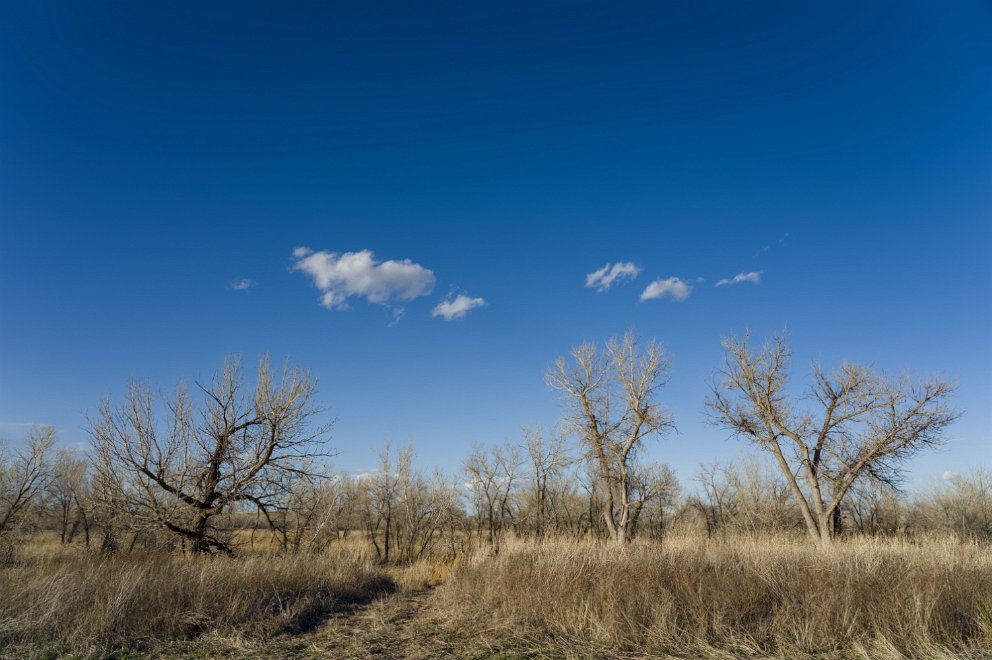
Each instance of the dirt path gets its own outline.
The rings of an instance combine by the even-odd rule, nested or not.
[[[312,631],[295,639],[292,648],[269,648],[267,651],[299,657],[367,658],[390,658],[415,660],[433,658],[465,657],[464,646],[460,654],[458,646],[442,630],[438,622],[431,617],[428,605],[430,590],[399,592],[384,596],[368,604],[355,606],[335,613]]]

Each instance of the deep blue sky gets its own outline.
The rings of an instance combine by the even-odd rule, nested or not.
[[[323,400],[339,420],[332,437],[341,469],[367,470],[382,440],[414,441],[421,463],[455,470],[473,443],[516,439],[522,422],[553,423],[560,410],[541,373],[572,345],[633,329],[664,342],[674,359],[673,381],[665,393],[681,434],[655,443],[651,453],[689,479],[699,462],[736,455],[743,446],[702,422],[706,383],[720,360],[720,336],[750,328],[759,337],[788,326],[800,377],[812,361],[866,360],[887,371],[939,372],[959,378],[962,418],[946,450],[915,463],[915,483],[992,460],[992,5],[986,2],[904,2],[480,3],[54,3],[33,1],[0,3],[0,434],[17,440],[25,422],[55,423],[65,443],[84,441],[84,417],[104,394],[120,395],[132,375],[169,388],[182,378],[204,377],[230,353],[242,353],[250,366],[263,351],[310,366],[321,379]],[[398,304],[348,297],[346,310],[322,308],[313,280],[293,267],[297,246],[335,254],[372,250],[377,260],[409,260],[434,274],[432,293]],[[584,286],[587,274],[614,262],[633,262],[641,273],[601,293]],[[638,300],[650,282],[674,276],[694,288],[686,299]],[[431,316],[436,304],[459,293],[487,301],[458,320]],[[762,281],[715,287],[718,280],[753,271]],[[254,285],[237,291],[230,284],[244,277]]]

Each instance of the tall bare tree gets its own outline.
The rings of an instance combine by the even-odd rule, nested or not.
[[[661,346],[652,340],[642,350],[635,334],[629,332],[621,339],[610,339],[602,352],[593,344],[584,344],[571,350],[571,361],[560,357],[546,376],[548,385],[561,392],[568,411],[567,420],[580,438],[597,469],[603,492],[603,518],[610,536],[618,544],[626,544],[632,513],[632,461],[645,438],[674,429],[672,417],[663,410],[656,397],[658,392],[668,381],[669,363]]]
[[[161,527],[188,541],[194,553],[212,552],[231,553],[231,548],[213,521],[234,506],[266,508],[271,501],[284,500],[287,475],[305,475],[312,460],[328,455],[321,442],[330,425],[314,426],[316,381],[309,373],[288,365],[276,373],[265,356],[260,362],[254,388],[245,387],[238,358],[229,358],[208,384],[196,384],[202,395],[199,406],[186,388],[181,386],[173,397],[160,403],[148,388],[132,381],[125,400],[116,405],[106,398],[89,424],[99,481],[113,508],[141,523]]]
[[[788,391],[791,351],[784,337],[778,334],[756,351],[749,346],[748,337],[724,339],[725,360],[707,404],[713,422],[771,453],[785,477],[798,504],[810,538],[821,544],[829,543],[834,532],[833,516],[853,483],[863,474],[892,485],[900,481],[903,461],[922,450],[945,442],[945,429],[960,416],[949,404],[955,384],[935,377],[915,383],[907,376],[891,379],[864,365],[845,363],[830,373],[813,366],[812,385],[805,396],[796,397]]]
[[[50,454],[55,438],[54,428],[50,426],[34,426],[29,430],[25,447],[20,450],[5,450],[4,445],[0,444],[0,537],[12,531],[30,509],[37,498],[47,486],[51,477]]]

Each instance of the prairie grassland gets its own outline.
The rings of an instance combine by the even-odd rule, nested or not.
[[[510,542],[496,556],[479,554],[463,562],[436,596],[439,616],[454,625],[487,638],[496,650],[503,640],[522,640],[553,656],[601,653],[695,656],[744,655],[798,657],[816,655],[842,657],[909,657],[984,656],[992,651],[992,548],[935,540],[916,543],[888,540],[856,539],[818,550],[803,539],[740,537],[722,540],[679,538],[661,544],[635,543],[620,551],[610,545],[553,541],[541,544]]]
[[[0,569],[0,649],[41,649],[103,656],[118,650],[144,650],[164,641],[190,639],[207,632],[265,639],[281,632],[303,633],[337,608],[364,603],[399,588],[394,580],[362,554],[347,548],[316,557],[306,555],[193,558],[176,554],[139,552],[111,556],[69,551],[26,557]]]
[[[741,657],[988,657],[992,650],[992,547],[939,539],[917,541],[851,539],[822,550],[799,538],[738,536],[719,539],[691,536],[670,538],[663,543],[636,542],[623,549],[597,542],[505,540],[498,554],[483,550],[460,558],[452,565],[423,562],[409,566],[380,566],[374,561],[366,539],[355,536],[319,555],[257,552],[235,557],[188,557],[177,553],[139,552],[109,555],[41,542],[0,569],[0,657],[67,653],[81,656],[218,654],[251,657],[294,655],[421,657],[607,657],[614,656]]]

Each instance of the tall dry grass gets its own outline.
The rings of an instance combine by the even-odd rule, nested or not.
[[[591,644],[618,652],[690,655],[776,655],[795,658],[816,655],[891,657],[992,653],[992,549],[936,540],[914,544],[896,541],[852,540],[824,550],[799,540],[742,538],[715,540],[684,538],[658,544],[636,543],[624,549],[595,543],[549,542],[542,545],[510,543],[496,557],[480,554],[462,563],[437,595],[442,615],[463,630],[472,630],[493,640],[522,639],[548,647],[569,639],[559,652],[568,653],[568,644]]]
[[[278,633],[305,630],[334,609],[370,600],[397,588],[392,579],[361,553],[343,551],[319,556],[252,556],[237,558],[193,558],[163,553],[134,553],[116,556],[66,552],[45,556],[30,557],[0,568],[0,648],[25,648],[64,649],[98,654],[151,647],[162,641],[190,639],[204,632],[265,637]]]

